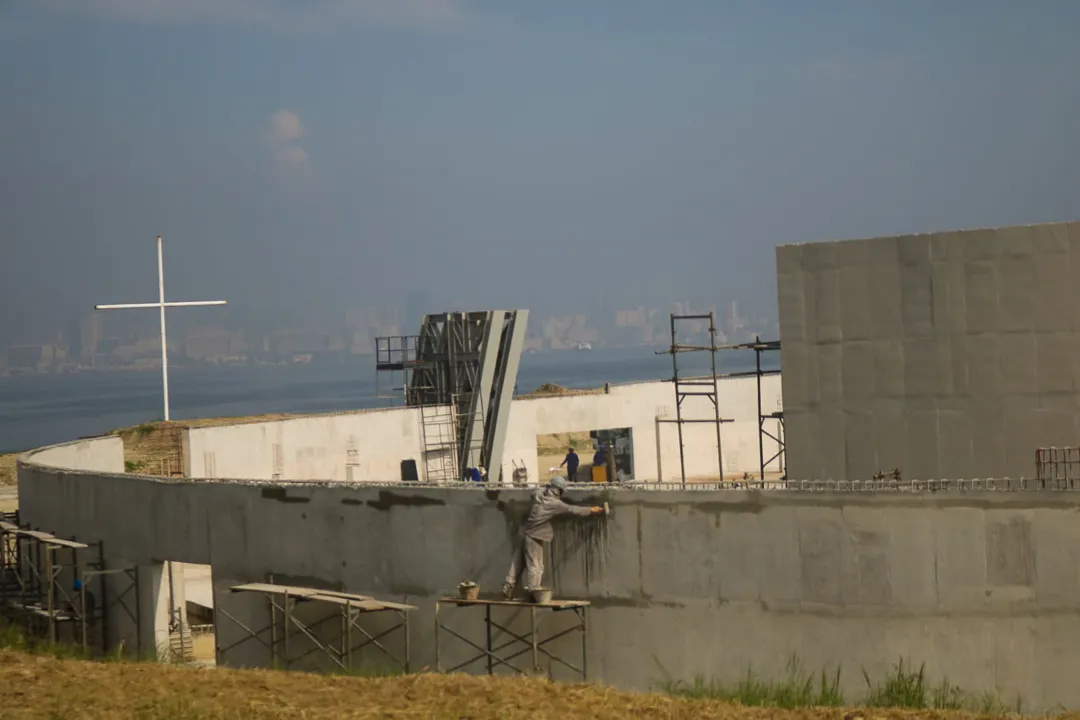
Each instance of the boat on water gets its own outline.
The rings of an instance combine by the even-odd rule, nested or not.
[[[589,351],[593,349],[591,343],[585,342],[579,342],[576,346],[576,350],[581,351]]]

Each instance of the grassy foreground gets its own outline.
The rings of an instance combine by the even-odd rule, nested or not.
[[[506,718],[570,720],[592,718],[732,719],[737,718],[871,720],[879,718],[971,718],[977,716],[958,712],[827,708],[787,710],[765,707],[748,707],[722,701],[619,692],[602,686],[560,684],[533,678],[492,678],[475,676],[422,674],[392,678],[364,678],[253,670],[201,669],[144,663],[78,661],[45,655],[0,650],[0,717],[9,718],[162,718],[171,720],[263,718]]]

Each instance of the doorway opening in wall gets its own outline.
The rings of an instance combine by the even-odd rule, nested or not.
[[[634,479],[634,454],[632,428],[611,428],[543,434],[537,436],[538,466],[542,482],[560,474],[574,482],[628,482]],[[578,457],[579,464],[575,477],[570,478],[565,462],[571,448]]]
[[[171,562],[165,570],[170,573],[168,580],[169,602],[169,643],[168,654],[171,660],[206,665],[214,665],[216,656],[215,647],[216,643],[212,580],[210,565],[205,565]]]

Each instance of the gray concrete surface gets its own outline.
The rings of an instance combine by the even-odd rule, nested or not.
[[[1080,444],[1080,286],[1075,273],[1080,264],[1080,222],[781,246],[776,253],[789,477],[804,479],[868,479],[873,473],[899,467],[905,479],[1033,476],[1036,447]]]
[[[667,673],[687,680],[698,674],[735,679],[752,667],[763,674],[779,673],[792,652],[810,669],[841,663],[844,682],[854,695],[863,692],[861,668],[880,678],[901,656],[926,663],[931,679],[944,676],[970,691],[996,690],[1006,697],[1023,696],[1026,708],[1080,707],[1072,660],[1080,643],[1080,497],[1065,493],[911,493],[677,492],[622,491],[606,497],[615,509],[606,526],[606,542],[591,543],[572,526],[562,528],[555,550],[557,596],[592,600],[589,663],[594,678],[625,688],[649,689]],[[64,535],[103,541],[105,551],[142,564],[168,560],[211,565],[217,607],[252,627],[268,618],[264,599],[228,593],[229,585],[264,580],[325,587],[419,604],[411,633],[415,667],[433,664],[432,604],[466,578],[494,591],[507,567],[514,524],[527,509],[524,492],[312,484],[177,481],[23,466],[19,477],[22,512],[32,525]],[[231,665],[266,665],[266,649],[249,641],[221,659]],[[461,630],[479,632],[479,611],[455,610],[449,619]],[[230,644],[241,631],[218,615],[219,644]],[[462,659],[461,645],[446,645],[448,661]],[[558,646],[572,657],[575,638]],[[553,677],[568,677],[554,666]]]

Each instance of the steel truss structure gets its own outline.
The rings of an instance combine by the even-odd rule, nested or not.
[[[243,630],[245,635],[230,645],[216,648],[219,662],[223,653],[251,640],[256,640],[269,650],[273,667],[284,669],[319,651],[343,671],[353,669],[353,655],[368,646],[374,647],[405,672],[411,671],[409,613],[417,608],[411,605],[376,600],[372,597],[318,589],[262,583],[253,583],[229,587],[232,593],[254,593],[264,595],[270,608],[270,623],[259,630],[253,630],[220,607],[215,608],[215,617],[219,613]],[[295,618],[295,606],[300,603],[320,603],[335,607],[339,610],[309,625]],[[386,612],[396,613],[400,622],[374,635],[360,625],[360,617]],[[400,656],[390,651],[380,640],[399,630],[404,632],[404,650]],[[299,637],[306,638],[314,646],[295,657],[290,657],[290,639]],[[326,641],[320,639],[316,632],[331,621],[338,621],[337,635]],[[268,642],[264,637],[267,633],[270,637]],[[358,635],[359,642],[353,642]]]
[[[449,313],[426,315],[418,336],[393,336],[377,338],[377,373],[401,374],[401,391],[406,405],[420,409],[424,443],[424,478],[430,482],[445,482],[464,478],[468,468],[488,467],[488,480],[502,481],[502,457],[510,405],[513,397],[528,318],[528,310]]]
[[[88,654],[99,649],[103,654],[110,652],[109,634],[117,612],[123,611],[135,626],[137,647],[142,647],[140,616],[138,568],[105,568],[102,543],[92,545],[56,537],[48,533],[20,527],[17,513],[0,515],[0,612],[24,623],[28,631],[54,644],[62,640],[78,645]],[[78,590],[74,590],[76,581],[80,581]]]
[[[588,679],[587,648],[587,613],[590,603],[583,600],[554,600],[547,603],[531,603],[497,600],[468,600],[452,597],[443,597],[436,601],[435,616],[435,646],[437,671],[453,673],[481,660],[485,661],[488,674],[493,675],[496,667],[504,667],[518,674],[529,675],[541,673],[540,654],[544,655],[551,663],[559,663],[572,671],[584,680]],[[443,605],[462,608],[481,607],[484,611],[485,638],[480,641],[475,641],[446,626],[442,619],[441,609]],[[444,669],[440,637],[445,632],[479,653],[448,669]],[[580,665],[576,665],[547,647],[556,640],[575,632],[580,632]],[[518,634],[507,627],[508,621],[499,622],[493,619],[493,612],[496,608],[515,613],[528,609],[530,617],[530,630],[524,634]],[[542,628],[539,616],[544,611],[551,615],[569,611],[576,621],[562,630],[541,636]],[[531,666],[528,670],[519,667],[510,661],[530,652]],[[509,636],[509,640],[494,641],[496,631]]]
[[[733,418],[722,418],[718,401],[716,351],[721,348],[716,345],[716,332],[714,313],[705,314],[689,315],[672,314],[670,318],[671,344],[668,349],[656,354],[670,354],[672,358],[673,375],[672,380],[674,386],[676,403],[676,419],[672,421],[658,418],[657,422],[675,422],[678,433],[681,480],[684,488],[687,480],[685,459],[684,423],[709,423],[715,425],[718,468],[720,481],[724,478],[721,430],[722,424],[733,422]],[[679,355],[687,352],[709,352],[712,373],[707,377],[694,376],[688,377],[680,374]],[[681,344],[677,340],[686,323],[693,323],[696,328],[702,321],[708,321],[709,345]],[[683,401],[690,396],[705,397],[710,400],[713,410],[713,418],[684,418]]]

